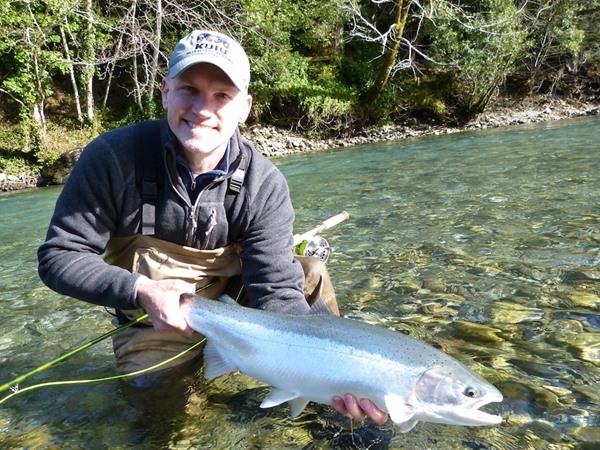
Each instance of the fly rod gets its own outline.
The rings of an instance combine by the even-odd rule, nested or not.
[[[33,375],[40,373],[56,365],[104,340],[125,329],[130,327],[139,322],[148,318],[148,314],[144,314],[136,319],[109,332],[102,335],[67,353],[62,355],[61,356],[34,369],[29,372],[14,379],[0,386],[0,392],[3,392],[9,389],[18,389],[18,384],[21,383]]]

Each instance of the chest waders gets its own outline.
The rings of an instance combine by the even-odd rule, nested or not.
[[[202,250],[181,245],[155,238],[156,206],[158,195],[164,184],[165,170],[160,143],[160,129],[158,120],[137,124],[135,157],[136,165],[136,181],[141,193],[141,219],[139,234],[112,238],[108,244],[104,257],[106,262],[133,272],[142,274],[153,280],[180,279],[196,285],[197,292],[207,298],[216,299],[224,293],[229,279],[241,275],[238,243],[212,250]],[[150,367],[175,356],[204,338],[198,332],[189,337],[174,333],[157,333],[149,320],[124,330],[113,337],[113,347],[119,373],[129,373]],[[201,356],[202,347],[198,347],[159,369],[164,372],[177,366],[187,366]],[[245,174],[245,166],[237,169],[229,180],[229,191],[235,194],[239,193]],[[142,308],[134,310],[117,311],[116,326],[146,314]],[[131,380],[134,384],[148,384],[148,377],[141,377]]]
[[[171,279],[181,279],[196,285],[197,293],[207,298],[216,299],[226,292],[236,299],[242,293],[240,251],[239,245],[235,243],[226,247],[212,250],[203,250],[180,245],[155,238],[156,202],[160,190],[164,186],[165,170],[162,153],[156,143],[161,143],[158,122],[148,121],[138,125],[136,143],[136,181],[141,191],[141,220],[139,234],[111,239],[104,256],[106,262],[146,276],[152,280]],[[138,326],[130,327],[113,336],[113,347],[117,363],[117,370],[121,373],[130,373],[153,366],[177,355],[204,338],[196,332],[190,338],[176,333],[158,333],[147,320]],[[310,306],[323,301],[332,313],[339,315],[339,309],[325,263],[314,257],[296,256],[305,273],[304,295]],[[194,366],[202,355],[201,345],[160,368],[160,377],[147,376],[126,379],[135,385],[154,384],[174,372]],[[240,191],[244,181],[247,157],[228,180],[228,193],[236,196]],[[144,314],[144,309],[117,311],[116,325],[125,323]]]

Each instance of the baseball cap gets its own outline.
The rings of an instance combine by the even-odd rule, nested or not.
[[[169,78],[174,78],[190,66],[202,62],[213,64],[223,70],[240,91],[247,91],[250,80],[250,67],[248,57],[240,44],[228,36],[218,32],[206,30],[195,30],[179,41],[175,47],[170,57],[168,74]]]

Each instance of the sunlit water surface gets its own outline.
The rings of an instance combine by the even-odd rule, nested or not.
[[[263,410],[258,407],[268,389],[239,373],[210,381],[194,380],[185,393],[144,400],[157,406],[149,409],[129,397],[118,381],[38,388],[13,397],[0,405],[0,448],[50,448],[301,449],[351,448],[510,449],[591,449],[600,446],[600,260],[599,153],[600,119],[581,119],[415,139],[277,159],[276,163],[287,176],[297,212],[296,232],[305,231],[344,209],[352,217],[324,234],[335,250],[328,264],[344,315],[404,332],[444,350],[496,385],[504,393],[504,402],[486,408],[506,419],[500,426],[475,428],[420,423],[408,434],[399,433],[391,424],[379,428],[371,423],[351,427],[328,408],[311,404],[299,418],[289,419],[287,406]],[[35,252],[42,239],[60,187],[0,195],[0,385],[11,380],[111,330],[110,316],[102,309],[55,294],[42,285],[37,277]],[[21,384],[20,388],[55,380],[94,379],[115,375],[110,342],[104,341]]]

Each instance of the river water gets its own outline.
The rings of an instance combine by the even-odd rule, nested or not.
[[[0,404],[0,448],[24,448],[325,449],[329,448],[412,449],[591,449],[600,447],[600,205],[599,118],[569,120],[406,140],[275,159],[288,179],[297,215],[296,232],[303,232],[344,209],[351,219],[324,233],[334,250],[328,265],[344,316],[390,327],[441,348],[496,385],[504,393],[504,402],[485,408],[505,418],[500,426],[473,428],[420,423],[408,434],[399,433],[391,423],[380,428],[371,423],[351,426],[326,407],[311,404],[296,420],[289,419],[286,405],[262,411],[258,406],[268,389],[243,375],[234,374],[211,381],[193,380],[178,398],[151,400],[160,406],[148,411],[131,399],[118,380],[44,387],[26,392],[23,388],[45,382],[109,377],[115,374],[110,343],[106,340],[20,383],[21,393]],[[0,194],[0,385],[70,351],[112,329],[107,311],[55,294],[43,286],[36,275],[36,249],[42,241],[60,187]]]

